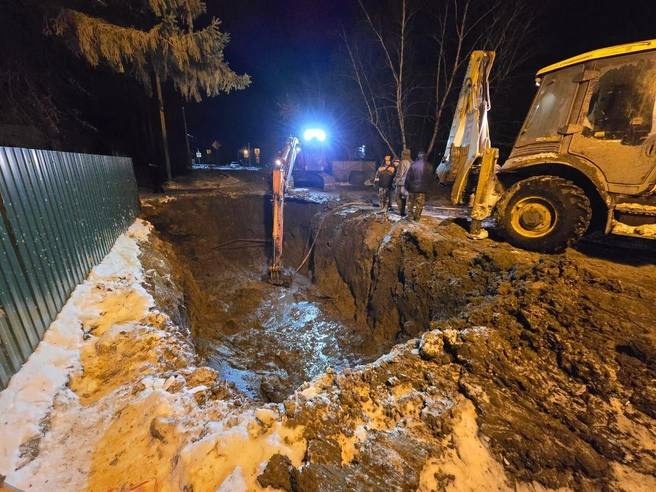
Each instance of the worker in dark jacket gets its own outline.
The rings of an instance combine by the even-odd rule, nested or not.
[[[405,179],[405,187],[409,194],[408,203],[408,214],[410,219],[417,221],[420,219],[425,203],[426,195],[430,190],[433,178],[433,170],[431,164],[426,161],[425,156],[425,152],[419,152],[417,158],[410,167]]]
[[[378,190],[380,207],[383,210],[387,213],[388,209],[391,205],[391,193],[393,186],[396,169],[393,164],[391,155],[386,155],[383,164],[378,169],[375,176],[374,183]]]
[[[402,217],[406,217],[406,209],[408,193],[405,187],[405,181],[407,173],[412,164],[410,150],[406,148],[402,151],[401,158],[397,166],[395,180],[394,179],[395,195],[399,213]]]

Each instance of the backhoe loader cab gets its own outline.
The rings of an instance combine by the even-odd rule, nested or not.
[[[469,202],[474,205],[471,216],[478,222],[495,211],[498,225],[511,243],[527,249],[543,251],[558,251],[579,239],[589,228],[594,213],[604,232],[624,235],[656,238],[656,73],[656,40],[596,50],[544,68],[537,73],[538,90],[510,155],[497,173],[486,175],[485,156],[496,156],[496,149],[482,148],[469,167],[458,165],[450,155],[455,147],[464,146],[467,142],[451,142],[451,149],[437,171],[442,179],[447,175],[446,170],[455,168],[454,183],[478,176],[477,186],[459,186],[463,190],[475,190]],[[453,200],[463,202],[465,193],[452,193]]]

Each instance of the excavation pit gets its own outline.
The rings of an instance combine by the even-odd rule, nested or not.
[[[160,238],[170,246],[169,259],[182,273],[185,295],[183,310],[197,349],[203,363],[218,371],[221,378],[232,383],[242,392],[255,400],[281,402],[303,383],[331,369],[338,371],[374,360],[393,344],[374,343],[364,327],[350,316],[345,316],[336,299],[327,294],[312,282],[312,253],[310,247],[319,222],[328,211],[326,204],[303,200],[288,200],[285,207],[285,248],[284,261],[291,284],[286,287],[274,286],[266,280],[271,251],[271,212],[270,197],[266,195],[203,193],[178,194],[145,209],[146,218],[154,224]]]
[[[562,255],[542,255],[519,250],[501,242],[469,240],[463,227],[448,218],[429,214],[418,223],[405,221],[360,204],[342,207],[354,197],[333,197],[324,202],[291,198],[285,206],[285,266],[299,266],[316,236],[315,246],[290,288],[275,287],[264,281],[269,258],[270,197],[245,193],[236,186],[232,192],[181,193],[145,208],[145,215],[172,249],[169,258],[185,281],[185,310],[174,323],[184,327],[186,316],[202,359],[256,402],[283,401],[288,424],[305,426],[308,443],[307,462],[299,472],[307,490],[320,490],[327,459],[333,465],[329,481],[347,485],[373,479],[371,490],[416,490],[425,453],[452,431],[450,404],[466,399],[475,409],[477,430],[514,480],[537,481],[552,488],[593,484],[592,489],[615,480],[611,463],[619,453],[636,453],[636,470],[653,469],[651,455],[642,452],[632,436],[618,445],[620,426],[628,425],[630,436],[653,431],[654,396],[649,385],[654,373],[653,309],[656,286],[652,256],[618,251],[590,256],[571,249]],[[379,415],[389,416],[388,433],[372,431],[366,445],[360,446],[361,459],[343,465],[344,446],[365,420],[376,423]],[[403,472],[385,467],[391,449],[411,468]],[[298,393],[294,390],[331,367],[343,374],[321,377]],[[628,405],[620,411],[614,402],[618,396]],[[616,422],[601,431],[598,422]],[[376,363],[346,369],[376,359]],[[344,438],[345,421],[350,433]]]
[[[139,220],[118,242],[114,250],[76,294],[74,318],[65,326],[71,336],[46,338],[46,345],[83,337],[78,361],[67,365],[68,376],[38,425],[39,434],[16,433],[20,464],[10,479],[23,490],[128,490],[136,484],[176,484],[180,490],[234,489],[236,476],[248,491],[267,486],[298,490],[436,490],[444,488],[615,490],[656,490],[653,474],[656,397],[653,388],[656,354],[653,326],[656,285],[653,252],[606,250],[547,255],[525,252],[493,240],[471,241],[462,226],[430,210],[420,222],[403,221],[352,201],[359,197],[310,194],[288,200],[284,264],[292,270],[302,264],[311,241],[315,246],[288,289],[265,282],[270,250],[270,200],[264,187],[229,176],[162,196],[142,198],[144,216],[156,229]],[[29,371],[23,381],[30,389],[44,382]],[[23,406],[15,406],[16,422],[23,421]]]

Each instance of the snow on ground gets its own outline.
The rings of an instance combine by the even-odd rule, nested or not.
[[[46,491],[111,490],[184,490],[214,490],[225,481],[222,490],[259,490],[255,480],[273,453],[284,453],[298,467],[305,452],[301,426],[294,429],[282,427],[277,407],[255,409],[243,404],[211,369],[195,367],[193,350],[166,316],[154,309],[154,300],[142,285],[143,273],[139,257],[139,242],[148,239],[150,224],[138,220],[121,236],[105,259],[74,292],[56,320],[52,323],[39,347],[0,395],[0,475],[6,475],[6,483],[24,490]]]
[[[367,480],[376,490],[399,489],[416,472],[419,491],[435,490],[448,478],[449,490],[511,490],[516,487],[481,438],[472,402],[457,393],[457,379],[450,376],[451,367],[426,360],[428,334],[418,350],[414,341],[399,345],[371,364],[340,373],[331,370],[300,387],[284,404],[259,405],[238,393],[210,368],[200,367],[189,333],[157,309],[154,299],[142,286],[145,277],[140,258],[140,243],[149,239],[150,224],[138,220],[117,242],[109,254],[77,288],[31,358],[0,395],[0,472],[11,486],[33,491],[251,491],[264,490],[257,479],[267,469],[269,483],[277,483],[273,456],[280,453],[290,464],[302,490],[313,490],[334,482],[335,489],[352,490]],[[432,336],[442,339],[447,335],[435,330]],[[526,491],[540,489],[528,483]],[[322,475],[328,468],[334,475]]]
[[[66,384],[70,374],[80,370],[80,349],[84,341],[84,328],[88,321],[98,317],[99,297],[97,291],[99,284],[117,276],[132,277],[133,288],[143,296],[144,302],[127,307],[126,316],[142,316],[142,310],[149,308],[147,294],[139,284],[141,277],[137,240],[148,236],[149,224],[137,220],[126,234],[119,237],[111,252],[91,273],[86,281],[77,287],[55,321],[51,324],[42,341],[24,366],[11,380],[7,388],[0,393],[0,406],[2,417],[0,424],[0,473],[8,475],[23,463],[20,446],[41,434],[55,397]]]

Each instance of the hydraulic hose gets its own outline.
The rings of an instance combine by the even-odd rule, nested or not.
[[[327,217],[342,209],[354,206],[367,206],[371,205],[364,202],[350,202],[338,206],[334,208],[325,214],[322,218],[316,231],[312,242],[307,252],[302,261],[296,269],[295,272],[298,273],[303,267],[308,260],[316,244],[319,235]]]

